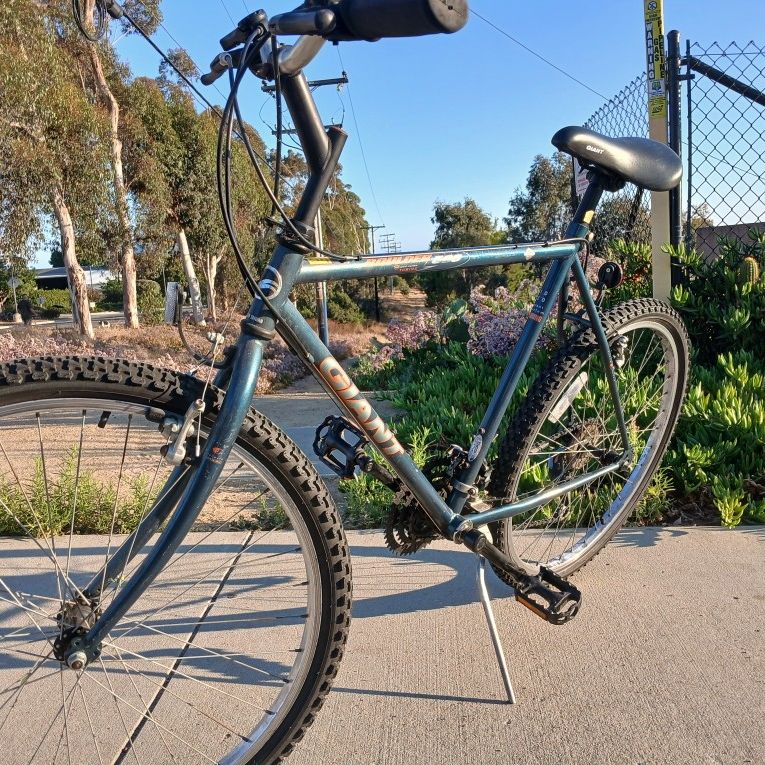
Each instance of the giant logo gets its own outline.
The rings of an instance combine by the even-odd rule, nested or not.
[[[339,396],[353,415],[358,424],[362,427],[382,453],[387,456],[393,456],[404,453],[404,450],[393,434],[362,395],[358,389],[335,359],[327,356],[317,367],[323,378]]]

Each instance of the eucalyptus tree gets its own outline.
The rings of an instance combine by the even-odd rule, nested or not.
[[[108,190],[108,157],[102,151],[108,131],[101,110],[94,105],[83,90],[78,68],[61,40],[56,20],[36,0],[5,0],[0,7],[0,235],[4,249],[17,251],[30,241],[43,236],[46,217],[52,216],[58,229],[61,250],[69,281],[75,320],[81,333],[93,337],[85,276],[78,260],[77,240],[96,225]]]
[[[240,284],[230,244],[223,223],[216,192],[218,117],[213,111],[197,113],[191,93],[165,68],[157,79],[139,78],[130,84],[125,126],[126,164],[130,189],[137,199],[139,240],[176,244],[190,288],[195,318],[202,321],[201,301],[196,274],[198,268],[203,272],[209,311],[214,319],[218,309],[217,290],[222,286],[224,309]],[[241,246],[246,253],[260,252],[268,232],[262,221],[268,210],[267,200],[240,140],[236,139],[231,147],[233,215]],[[247,125],[248,138],[261,156],[266,150],[256,130]],[[171,58],[189,76],[193,74],[180,51],[173,51]]]
[[[217,115],[208,110],[199,117],[193,166],[189,169],[194,182],[191,186],[195,193],[188,195],[184,204],[191,248],[204,273],[209,312],[214,321],[218,318],[218,292],[222,295],[222,308],[226,311],[243,284],[238,271],[232,247],[225,229],[216,192],[218,121]],[[232,220],[240,246],[253,269],[259,271],[264,266],[271,239],[270,230],[264,220],[270,209],[270,204],[255,172],[241,140],[236,137],[232,143],[231,160],[232,192]],[[248,139],[259,155],[264,156],[265,148],[259,134],[249,125],[245,125]]]

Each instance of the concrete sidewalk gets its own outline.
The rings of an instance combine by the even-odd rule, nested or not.
[[[496,615],[519,702],[514,708],[503,702],[503,689],[475,587],[474,558],[444,541],[409,559],[394,559],[383,546],[381,532],[349,532],[354,558],[355,606],[350,640],[335,686],[317,720],[288,762],[304,765],[431,765],[516,763],[524,765],[760,765],[765,759],[765,528],[725,529],[672,528],[624,530],[575,580],[585,595],[582,611],[570,625],[553,628],[516,604],[499,580],[490,575]],[[306,389],[256,398],[254,406],[280,425],[311,457],[315,426],[337,409],[328,397],[309,383]],[[321,475],[333,474],[319,463]]]
[[[491,576],[496,615],[519,702],[514,708],[503,703],[503,690],[474,586],[473,556],[447,543],[438,543],[412,559],[396,559],[384,549],[379,532],[350,532],[354,559],[355,605],[350,641],[335,686],[312,728],[287,762],[293,765],[430,765],[519,763],[525,765],[612,764],[637,765],[752,765],[765,762],[765,528],[723,529],[625,529],[576,579],[585,596],[582,611],[570,625],[551,627],[515,603],[498,580]]]

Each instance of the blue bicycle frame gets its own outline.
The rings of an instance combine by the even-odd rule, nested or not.
[[[192,471],[176,471],[145,523],[128,538],[109,566],[94,577],[93,582],[109,581],[147,541],[152,533],[169,518],[169,522],[137,570],[118,591],[113,601],[85,636],[72,642],[72,650],[85,650],[95,657],[100,643],[161,571],[191,528],[219,478],[253,398],[266,345],[277,333],[300,358],[336,403],[364,433],[416,499],[440,533],[447,538],[468,543],[476,552],[502,554],[475,530],[490,522],[522,514],[622,467],[631,456],[608,340],[578,255],[589,233],[589,224],[607,182],[593,170],[590,183],[564,239],[557,243],[502,246],[403,254],[335,263],[307,262],[304,248],[284,234],[265,271],[259,286],[267,300],[256,296],[243,323],[232,365],[216,381],[227,388],[224,403]],[[467,466],[455,476],[449,496],[445,501],[421,472],[386,425],[292,303],[288,295],[296,284],[345,279],[379,277],[495,265],[541,263],[551,263],[538,297],[470,447]],[[595,332],[615,408],[623,445],[622,454],[612,463],[526,499],[465,516],[463,510],[540,333],[557,304],[562,324],[571,274],[578,287],[590,325]],[[309,233],[348,136],[335,125],[324,132],[302,72],[283,82],[283,91],[312,173],[294,217],[294,224]],[[97,595],[95,583],[88,594]]]

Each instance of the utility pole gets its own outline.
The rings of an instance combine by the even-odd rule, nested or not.
[[[329,346],[327,287],[327,282],[317,282],[316,287],[316,295],[317,333],[321,341],[325,346]],[[347,75],[343,70],[341,77],[318,80],[309,82],[308,86],[312,89],[324,86],[337,86],[338,90],[349,81]],[[314,225],[315,235],[315,244],[320,250],[324,250],[323,225],[320,208],[316,216]],[[291,135],[298,132],[294,129],[284,129],[280,131],[272,130],[272,135]],[[275,93],[275,85],[262,84],[262,91],[271,94]],[[329,126],[325,125],[325,129],[339,126],[333,125]]]
[[[664,144],[668,144],[668,116],[667,103],[663,0],[644,0],[644,36],[646,47],[648,90],[648,118],[650,138]],[[670,256],[661,249],[670,239],[670,220],[669,193],[652,191],[651,198],[652,265],[653,296],[667,301],[671,292],[671,269]]]
[[[372,224],[368,226],[360,226],[359,229],[370,233],[371,247],[371,254],[375,255],[375,245],[374,234],[375,230],[386,228],[384,225],[373,226]],[[377,277],[374,277],[374,289],[375,311],[375,317],[378,324],[381,320],[380,308],[379,301],[378,282]]]
[[[396,241],[396,233],[390,233],[392,234],[387,234],[380,237],[381,248],[388,254],[394,254],[397,252],[401,251],[401,243]],[[389,294],[393,294],[393,276],[389,276],[388,282]]]
[[[328,313],[327,290],[327,281],[316,282],[317,316],[317,330],[320,340],[325,346],[329,346]],[[321,211],[320,209],[316,214],[315,224],[316,244],[320,249],[324,249],[323,226]]]

